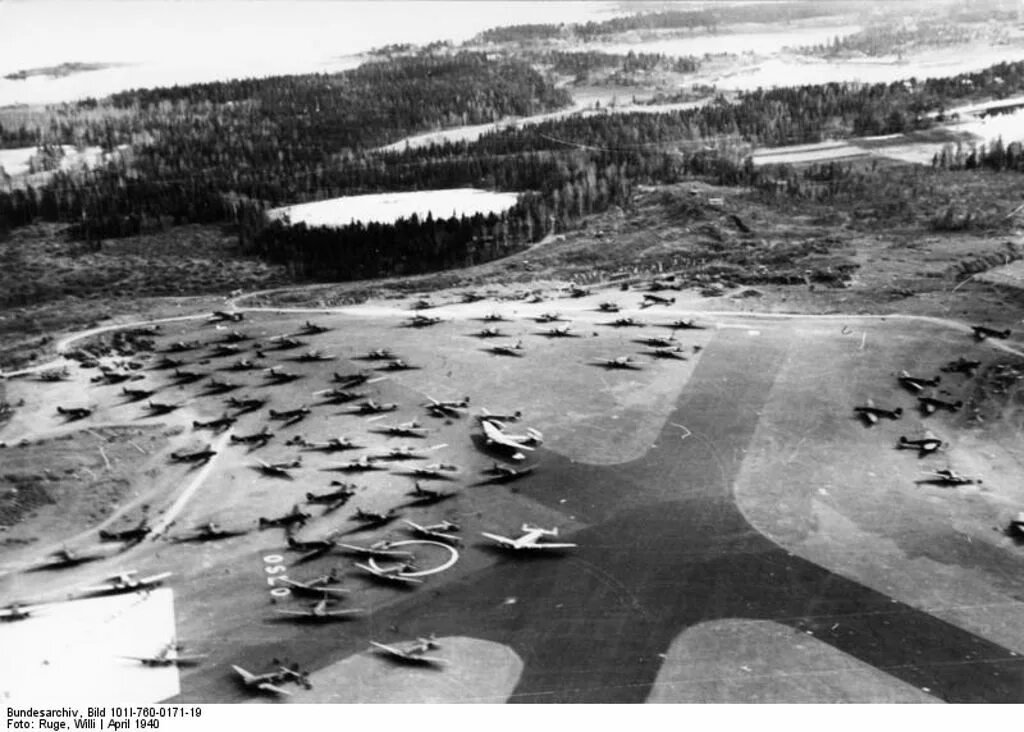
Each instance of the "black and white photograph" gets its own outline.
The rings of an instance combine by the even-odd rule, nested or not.
[[[278,728],[289,705],[432,705],[398,718],[363,714],[366,724],[480,730],[514,721],[500,710],[446,725],[439,705],[695,705],[747,709],[749,725],[767,705],[1024,704],[1024,0],[0,0],[0,695],[8,728],[58,729],[62,708],[78,730],[157,729],[166,709],[195,717],[214,705],[263,704]],[[668,729],[699,719],[675,713]]]

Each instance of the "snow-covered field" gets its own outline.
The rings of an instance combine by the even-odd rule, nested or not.
[[[435,219],[464,215],[499,213],[512,207],[516,202],[518,194],[486,191],[474,189],[444,189],[438,190],[397,193],[386,193],[344,197],[279,208],[268,212],[274,218],[287,217],[292,224],[305,223],[309,226],[342,226],[357,222],[370,222],[391,223],[401,218],[409,218],[415,213],[421,220],[431,213]]]
[[[609,53],[626,54],[631,51],[635,53],[656,53],[671,56],[703,56],[707,54],[739,54],[752,53],[760,55],[772,54],[790,48],[815,45],[830,42],[837,36],[851,35],[862,28],[858,25],[806,27],[774,31],[726,33],[640,40],[633,42],[598,43],[590,45],[592,49]]]
[[[792,164],[828,160],[837,160],[862,156],[867,154],[864,149],[841,141],[829,141],[820,143],[771,148],[762,148],[754,151],[752,159],[755,166],[774,164]]]
[[[30,158],[38,151],[34,146],[24,148],[0,149],[0,165],[8,176],[19,176],[28,173]],[[61,161],[61,170],[67,170],[81,165],[94,166],[104,157],[101,148],[97,146],[86,148],[80,151],[70,145],[63,145],[65,155]]]

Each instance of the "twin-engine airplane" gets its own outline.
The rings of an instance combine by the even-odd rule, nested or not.
[[[512,550],[558,550],[578,547],[576,543],[564,543],[542,542],[541,539],[546,536],[558,536],[557,527],[549,530],[524,524],[520,527],[523,534],[518,538],[514,539],[486,532],[480,532],[483,536],[497,543],[499,547]]]

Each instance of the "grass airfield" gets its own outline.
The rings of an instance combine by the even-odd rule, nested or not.
[[[314,671],[314,692],[296,689],[295,700],[392,700],[398,672],[366,675],[368,639],[390,642],[435,633],[460,641],[446,645],[452,668],[480,668],[480,658],[492,658],[495,674],[462,673],[459,684],[434,684],[432,701],[1021,701],[1020,548],[999,531],[1024,502],[1015,447],[994,428],[967,428],[958,415],[920,417],[894,376],[901,369],[927,375],[961,354],[988,361],[1003,355],[960,330],[916,320],[702,314],[684,294],[674,306],[639,309],[639,294],[604,291],[578,299],[450,304],[425,312],[445,321],[425,329],[404,326],[413,301],[370,304],[324,312],[247,312],[244,321],[221,330],[201,319],[163,324],[158,351],[176,340],[219,341],[232,327],[265,341],[275,335],[297,332],[307,319],[332,328],[293,350],[266,350],[266,364],[304,375],[285,386],[266,386],[261,372],[218,372],[241,356],[210,357],[208,347],[180,355],[191,361],[184,367],[245,384],[235,394],[268,396],[266,408],[239,418],[233,434],[250,434],[268,423],[276,437],[264,449],[228,444],[227,435],[192,430],[192,420],[218,418],[225,396],[203,396],[205,380],[177,388],[166,371],[143,370],[154,399],[183,405],[168,416],[148,418],[139,403],[123,403],[120,385],[92,386],[92,371],[72,369],[72,381],[7,381],[8,400],[26,400],[0,435],[9,445],[100,425],[158,426],[165,442],[116,454],[138,478],[103,525],[130,525],[145,512],[165,535],[72,570],[27,571],[47,550],[95,543],[97,526],[69,526],[59,535],[49,523],[49,507],[3,535],[28,542],[40,527],[52,527],[29,544],[8,541],[1,550],[0,601],[62,600],[76,589],[123,569],[172,572],[177,639],[209,657],[199,666],[181,670],[181,701],[244,701],[251,696],[230,672],[230,663],[261,673],[275,657]],[[426,524],[449,518],[460,523],[465,544],[451,569],[427,577],[415,590],[370,581],[340,552],[297,565],[281,528],[256,529],[259,516],[278,517],[338,479],[360,487],[348,505],[328,515],[315,505],[299,539],[341,532],[346,542],[411,539],[400,522],[361,532],[350,517],[354,510],[400,507],[402,517]],[[274,608],[301,606],[288,597],[273,602],[268,567],[287,565],[287,576],[307,580],[338,566],[351,593],[341,606],[367,610],[361,618],[317,625],[278,619]],[[482,484],[494,459],[473,440],[480,407],[503,413],[521,409],[524,425],[543,430],[546,443],[524,461],[537,469],[518,482]],[[424,483],[459,495],[432,506],[409,506],[407,464],[390,463],[392,469],[347,475],[327,469],[398,445],[444,446],[418,462],[452,462],[461,468],[453,480]],[[332,371],[347,373],[377,365],[358,356],[385,346],[417,368],[365,386],[366,396],[400,408],[373,423],[344,405],[318,406],[314,392],[328,387]],[[559,528],[579,549],[558,557],[513,557],[489,549],[479,531],[515,536],[521,523]],[[693,316],[706,330],[676,331],[688,360],[652,359],[635,339],[670,334],[664,324]],[[914,484],[922,470],[948,467],[983,476],[984,484],[950,489]],[[211,519],[247,535],[207,543],[172,543],[168,539]],[[851,409],[870,396],[882,405],[902,404],[903,419],[865,428]],[[900,434],[916,436],[927,426],[951,445],[932,457],[893,448]],[[302,451],[284,443],[346,435],[366,447],[332,454]],[[422,405],[428,398],[472,398],[463,418],[431,418]],[[219,452],[205,467],[168,462],[169,452],[212,442]],[[426,439],[390,438],[369,429],[416,418],[431,431]],[[254,464],[303,457],[291,480],[264,476]],[[266,408],[285,410],[308,404],[313,413],[291,427],[268,421]],[[96,411],[82,422],[62,424],[55,406],[93,405]],[[608,370],[593,364],[597,359],[634,355],[642,370]],[[496,356],[483,349],[523,340],[523,357]],[[338,359],[304,364],[292,360],[311,347]],[[705,649],[712,630],[716,651],[686,664],[693,644]],[[540,333],[568,324],[579,337],[549,339]],[[942,381],[956,395],[967,389],[966,379],[953,373]],[[470,335],[491,324],[508,335],[491,341]],[[538,324],[531,317],[559,311],[569,322]],[[631,315],[645,325],[626,329],[607,324]],[[620,302],[619,315],[597,312],[598,301]],[[707,679],[740,679],[713,693]],[[483,323],[494,310],[510,322]]]

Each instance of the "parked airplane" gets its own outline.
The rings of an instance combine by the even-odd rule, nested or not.
[[[64,547],[61,549],[53,552],[48,555],[49,561],[38,566],[45,568],[65,568],[105,558],[109,555],[96,549],[90,550],[75,550]]]
[[[302,332],[307,335],[314,335],[328,332],[330,328],[313,323],[307,320],[303,325]]]
[[[505,344],[501,344],[490,347],[484,350],[488,351],[496,355],[522,357],[523,353],[523,348],[522,341],[520,340],[511,345]]]
[[[956,372],[963,373],[968,376],[973,376],[981,365],[981,361],[967,359],[962,356],[956,360],[949,362],[940,369],[945,372]]]
[[[476,337],[484,339],[486,338],[503,337],[505,334],[497,328],[493,327],[487,327],[473,334]]]
[[[268,463],[262,460],[256,460],[260,464],[254,467],[265,474],[276,477],[291,478],[289,470],[301,467],[301,457],[297,457],[290,461],[285,461],[273,463]]]
[[[446,443],[429,447],[421,447],[405,446],[393,447],[387,452],[381,455],[369,456],[369,460],[378,461],[413,460],[424,459],[428,456],[423,453],[428,453],[446,447]]]
[[[275,350],[288,350],[301,347],[306,346],[307,342],[288,336],[280,336],[269,339],[275,345]]]
[[[400,516],[393,508],[384,513],[369,511],[365,511],[361,509],[357,509],[355,514],[351,515],[351,519],[362,523],[367,526],[379,526],[391,522]]]
[[[865,422],[869,426],[877,424],[879,418],[884,417],[893,420],[899,419],[903,411],[901,407],[890,409],[881,408],[876,406],[870,397],[866,402],[865,406],[860,406],[854,407],[855,413],[859,415]]]
[[[311,414],[311,410],[306,404],[294,409],[281,411],[270,409],[269,414],[270,419],[281,420],[283,421],[282,427],[286,427],[299,421]]]
[[[296,358],[295,360],[301,362],[314,362],[334,360],[336,357],[332,354],[324,353],[316,349],[312,349],[305,352]]]
[[[412,533],[425,538],[439,541],[455,546],[459,546],[463,543],[461,538],[452,534],[446,532],[458,531],[460,527],[456,524],[447,520],[434,524],[423,526],[406,519],[402,521],[409,526]],[[448,496],[455,494],[444,494]]]
[[[162,357],[153,367],[155,370],[164,370],[172,368],[176,368],[184,365],[184,361],[179,359],[175,359],[167,357]]]
[[[653,357],[658,358],[682,360],[687,360],[686,356],[683,353],[683,348],[680,346],[672,348],[655,348],[650,353]]]
[[[250,335],[237,331],[239,330],[233,330],[228,333],[222,338],[222,342],[227,343],[237,343],[252,339]]]
[[[447,659],[426,655],[429,651],[439,649],[440,645],[432,634],[429,638],[418,638],[414,641],[401,644],[386,644],[374,641],[370,641],[371,646],[387,655],[391,659],[406,663],[436,665],[442,665],[448,663]]]
[[[501,322],[509,320],[502,315],[495,312],[491,312],[483,317],[484,322]]]
[[[416,566],[412,562],[408,562],[381,567],[373,564],[366,564],[355,562],[354,566],[365,571],[377,578],[389,581],[416,584],[420,584],[424,581],[416,577],[409,576],[408,573],[417,570]]]
[[[572,284],[569,288],[569,297],[574,298],[579,298],[591,295],[591,289]]]
[[[328,452],[329,453],[356,449],[360,449],[362,446],[354,443],[347,437],[333,437],[324,442],[310,443],[305,444],[304,449],[310,451]]]
[[[122,394],[130,399],[130,401],[138,401],[144,399],[146,399],[156,393],[157,389],[135,389],[127,387],[122,387]]]
[[[677,320],[668,325],[674,329],[689,329],[694,330],[705,329],[706,326],[697,325],[693,319],[688,320]]]
[[[193,350],[200,348],[202,344],[197,340],[193,340],[191,341],[178,341],[171,344],[164,349],[164,352],[169,353],[178,353]]]
[[[941,485],[958,485],[979,484],[983,483],[981,479],[968,478],[948,468],[942,469],[928,473],[931,477],[915,481],[919,483],[929,483]]]
[[[937,376],[930,379],[922,377],[917,377],[910,375],[906,370],[901,370],[897,378],[899,383],[909,391],[916,394],[922,391],[926,387],[937,387],[941,381],[941,377]]]
[[[237,665],[232,665],[232,669],[240,676],[244,685],[250,689],[282,695],[291,695],[292,693],[278,684],[297,678],[305,678],[295,672],[295,676],[291,676],[287,669],[258,675],[252,673]]]
[[[454,417],[461,417],[461,410],[468,409],[471,397],[467,396],[460,400],[454,400],[440,401],[428,396],[429,402],[424,405],[430,412],[439,417],[449,416]]]
[[[654,305],[663,305],[667,307],[675,302],[675,298],[669,298],[661,296],[649,292],[647,293],[643,293],[643,303],[641,304],[641,308],[650,307]]]
[[[1010,329],[1002,330],[995,329],[985,326],[980,325],[976,326],[972,326],[973,333],[975,338],[980,341],[990,337],[1001,339],[1006,339],[1010,337],[1011,333]]]
[[[190,534],[181,535],[173,538],[176,543],[189,542],[199,542],[212,541],[224,539],[242,535],[248,533],[248,529],[225,529],[215,522],[208,522],[194,528]]]
[[[1024,512],[1019,512],[1015,518],[1010,520],[1006,530],[1008,534],[1017,538],[1024,538]]]
[[[221,343],[216,345],[211,355],[214,357],[221,357],[241,354],[242,348],[236,344],[230,343]]]
[[[395,359],[388,361],[382,366],[377,370],[386,371],[416,370],[420,367],[411,364],[402,359]]]
[[[565,320],[560,313],[554,312],[546,312],[534,318],[535,321],[539,323],[547,323],[561,321]]]
[[[659,347],[663,348],[674,347],[679,347],[679,341],[673,336],[665,337],[651,336],[649,337],[635,339],[635,342],[652,347]]]
[[[268,399],[264,398],[242,398],[230,397],[224,402],[231,407],[238,410],[238,414],[242,414],[260,409],[267,403]]]
[[[32,611],[23,609],[18,603],[12,603],[0,611],[0,622],[13,622],[26,619],[32,615]]]
[[[340,543],[336,545],[340,549],[344,549],[353,553],[377,559],[386,559],[402,561],[410,561],[414,559],[413,554],[407,551],[393,549],[394,543],[386,540],[376,542],[368,546],[364,546]]]
[[[963,401],[952,402],[931,396],[919,396],[918,399],[920,409],[926,415],[930,415],[934,413],[939,409],[943,409],[950,412],[957,412],[963,405]]]
[[[598,305],[598,311],[603,312],[610,312],[614,313],[620,311],[620,307],[617,303],[609,301],[605,301]]]
[[[322,494],[315,494],[311,492],[306,492],[306,503],[330,504],[339,500],[351,498],[356,492],[356,486],[352,484],[339,484],[338,489]]]
[[[323,575],[308,581],[298,581],[283,577],[276,578],[275,583],[288,587],[294,594],[314,597],[333,596],[342,598],[351,591],[343,588],[330,587],[330,585],[342,582],[335,568],[327,575]]]
[[[517,410],[510,414],[496,414],[491,412],[486,408],[481,408],[481,413],[476,417],[478,421],[490,421],[498,423],[513,422],[519,421],[522,417],[522,410]]]
[[[252,444],[262,447],[273,438],[274,434],[265,426],[258,432],[245,435],[231,435],[230,439],[232,443]]]
[[[346,472],[363,472],[375,470],[387,470],[387,466],[382,464],[379,460],[375,460],[363,455],[363,457],[326,469],[328,470]]]
[[[67,421],[75,421],[83,419],[91,415],[94,409],[87,407],[74,407],[68,408],[57,406],[56,411],[67,418]]]
[[[442,318],[434,316],[426,316],[421,314],[417,314],[407,321],[408,326],[417,328],[435,325],[442,322]]]
[[[311,514],[301,511],[300,507],[297,503],[289,513],[283,515],[275,518],[270,518],[260,517],[258,523],[260,528],[275,527],[289,527],[295,524],[304,524],[308,519],[313,518]]]
[[[608,369],[625,369],[640,370],[641,368],[635,360],[629,356],[622,356],[610,359],[601,359],[594,364]]]
[[[155,654],[148,656],[124,656],[123,658],[139,661],[146,666],[152,667],[185,666],[198,664],[202,659],[207,657],[206,654],[184,656],[179,653],[181,647],[176,642],[171,641]]]
[[[918,439],[910,439],[904,436],[900,437],[896,447],[899,449],[914,449],[918,451],[920,458],[939,450],[943,445],[942,441],[929,431],[925,433],[925,437]]]
[[[205,421],[193,420],[193,429],[210,429],[218,432],[233,426],[238,419],[225,413],[221,417]]]
[[[182,405],[179,404],[165,403],[150,401],[146,404],[146,409],[154,416],[166,414],[176,410]]]
[[[533,451],[535,445],[541,444],[543,440],[543,434],[537,430],[528,428],[526,434],[516,435],[509,435],[502,430],[499,422],[485,419],[480,422],[484,432],[487,445],[502,448],[513,451],[512,458],[517,461],[525,458],[521,450]]]
[[[137,525],[131,528],[117,531],[99,530],[99,537],[101,541],[116,541],[130,543],[137,543],[143,540],[152,530],[148,523],[148,519],[144,516]]]
[[[353,616],[361,614],[366,611],[358,608],[338,610],[329,610],[329,604],[334,601],[325,594],[323,598],[312,604],[305,610],[294,610],[279,608],[275,608],[275,613],[300,619],[322,621],[342,619],[349,619]]]
[[[297,374],[285,371],[277,367],[272,367],[266,371],[265,378],[269,381],[276,384],[288,383],[302,378],[302,374]]]
[[[422,310],[434,308],[435,304],[425,299],[419,299],[412,304],[412,309],[417,310]]]
[[[415,498],[413,502],[417,505],[430,505],[456,496],[458,492],[450,491],[439,491],[423,488],[417,480],[413,490],[406,494]]]
[[[206,376],[206,375],[200,372],[189,371],[187,370],[175,369],[171,377],[173,379],[179,384],[190,383],[200,380]]]
[[[148,590],[162,585],[164,580],[173,574],[172,572],[165,572],[137,579],[137,571],[132,570],[113,575],[102,585],[83,588],[80,592],[92,594],[115,594]]]
[[[539,334],[549,338],[572,338],[579,337],[577,333],[572,332],[570,326],[565,326],[561,327],[555,327],[539,332]]]
[[[219,380],[215,378],[211,378],[204,392],[204,395],[218,395],[240,388],[240,384],[235,383],[225,380]]]
[[[389,360],[395,358],[393,352],[386,348],[372,350],[362,357],[364,360]]]
[[[379,403],[372,399],[370,399],[357,406],[357,408],[350,413],[359,415],[376,414],[397,410],[399,406],[395,403]]]
[[[623,317],[605,324],[615,327],[642,327],[644,324],[631,317]]]
[[[524,523],[521,528],[523,534],[519,537],[514,539],[486,532],[480,532],[483,536],[494,541],[502,548],[514,550],[558,550],[578,547],[576,543],[550,543],[541,541],[542,537],[549,536],[553,537],[558,535],[557,528],[547,530]]]
[[[365,392],[352,391],[340,388],[334,388],[314,392],[314,396],[318,395],[322,395],[322,404],[343,404],[363,398],[367,395]]]
[[[426,438],[429,429],[422,427],[416,419],[396,425],[383,425],[372,430],[372,431],[394,437],[409,437]]]
[[[387,377],[381,377],[373,378],[373,372],[361,371],[360,372],[348,374],[342,374],[338,372],[334,372],[332,378],[333,382],[341,383],[341,389],[346,389],[350,388],[382,379]]]
[[[227,370],[237,371],[241,371],[262,369],[266,370],[266,368],[260,363],[256,361],[245,359],[241,359],[230,366]]]
[[[406,474],[416,478],[426,479],[447,480],[453,480],[451,473],[459,472],[457,465],[442,463],[435,463],[422,466],[417,466],[407,471]]]
[[[530,474],[535,470],[535,465],[517,469],[509,466],[505,466],[495,462],[492,467],[484,471],[484,473],[493,476],[492,482],[506,482],[518,479],[526,476]]]
[[[213,312],[207,320],[211,322],[220,322],[224,321],[239,322],[244,319],[244,314],[240,312],[219,310]]]

